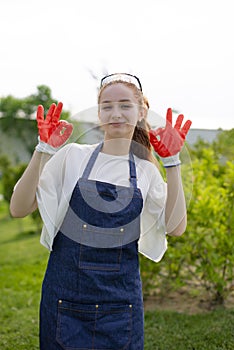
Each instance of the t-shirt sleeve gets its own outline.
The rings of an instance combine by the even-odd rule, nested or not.
[[[151,169],[151,177],[149,181],[149,186],[142,213],[141,218],[141,234],[139,242],[139,252],[141,253],[150,259],[156,262],[161,260],[167,248],[166,230],[165,219],[165,209],[167,193],[167,185],[164,181],[160,173],[156,167]]]

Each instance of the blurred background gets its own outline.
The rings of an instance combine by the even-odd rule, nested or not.
[[[38,243],[42,224],[38,211],[23,219],[12,219],[9,212],[9,201],[15,184],[23,172],[34,150],[37,140],[37,130],[35,116],[37,105],[42,103],[47,111],[52,102],[62,101],[64,105],[62,118],[71,121],[75,128],[70,142],[97,143],[103,136],[97,124],[96,101],[100,78],[107,73],[126,72],[138,75],[143,85],[143,91],[150,101],[149,119],[153,128],[164,123],[167,108],[172,107],[175,116],[182,112],[193,123],[181,155],[183,180],[188,210],[188,223],[186,232],[181,238],[168,237],[168,250],[160,263],[156,264],[140,255],[140,264],[146,313],[146,340],[145,349],[213,350],[234,348],[233,324],[234,320],[234,200],[234,142],[233,115],[234,47],[232,43],[234,29],[232,0],[214,1],[157,0],[101,1],[10,0],[1,2],[0,23],[1,36],[0,49],[0,267],[1,314],[0,349],[38,349],[38,311],[40,296],[40,288],[49,253]]]

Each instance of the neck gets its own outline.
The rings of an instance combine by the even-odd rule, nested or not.
[[[131,139],[127,139],[118,138],[114,139],[108,140],[107,139],[105,140],[101,152],[108,154],[117,155],[125,155],[129,153],[131,143]]]

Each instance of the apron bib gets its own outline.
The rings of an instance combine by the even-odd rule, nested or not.
[[[144,350],[142,289],[139,271],[138,250],[138,241],[140,234],[140,216],[143,205],[141,191],[137,188],[136,169],[133,155],[129,153],[129,172],[130,187],[119,186],[104,182],[92,180],[88,178],[97,157],[102,147],[102,143],[97,146],[92,154],[81,178],[77,181],[71,197],[66,215],[58,233],[55,238],[42,287],[42,294],[40,312],[40,350],[68,349],[75,350],[121,350]]]

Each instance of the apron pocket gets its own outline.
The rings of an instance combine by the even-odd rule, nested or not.
[[[60,300],[58,304],[58,314],[56,338],[57,342],[61,345],[64,350],[79,350],[83,349],[90,350],[96,350],[100,349],[105,350],[127,350],[131,340],[132,320],[132,305],[114,304],[99,305],[87,304],[79,304]]]

